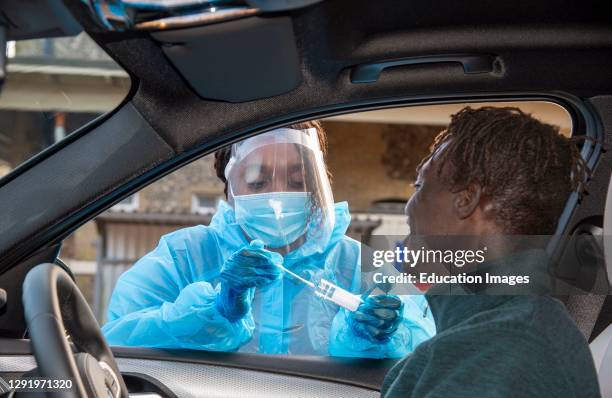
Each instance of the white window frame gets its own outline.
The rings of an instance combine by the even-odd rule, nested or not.
[[[208,195],[206,193],[192,192],[192,200],[191,211],[193,214],[204,215],[210,215],[215,213],[218,207],[219,200],[221,199],[217,196],[212,194]],[[205,197],[209,198],[215,202],[214,206],[201,206],[199,198]]]
[[[127,203],[118,203],[111,207],[111,211],[121,212],[132,213],[137,211],[139,207],[139,195],[140,194],[136,193],[122,200],[123,202],[129,199],[131,200]]]

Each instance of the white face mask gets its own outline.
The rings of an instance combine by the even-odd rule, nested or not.
[[[308,221],[310,193],[306,192],[271,192],[247,195],[234,195],[234,205],[236,221],[251,239],[261,239],[268,248],[277,248],[290,245],[306,232]]]

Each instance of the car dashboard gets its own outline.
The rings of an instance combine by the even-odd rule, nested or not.
[[[286,369],[281,369],[283,360],[273,361],[278,368],[274,369],[270,364],[274,358],[254,355],[196,352],[177,353],[151,349],[135,349],[124,347],[114,347],[113,351],[119,368],[126,383],[131,397],[150,398],[156,397],[199,398],[217,398],[240,397],[259,398],[292,397],[327,398],[342,397],[369,398],[378,397],[380,393],[377,387],[391,362],[372,361],[373,366],[368,366],[369,360],[347,366],[338,358],[339,364],[328,375],[328,380],[313,376],[308,376],[307,370],[300,376],[299,363],[304,364],[304,368],[315,367],[319,361],[330,362],[329,358],[306,357],[287,361]],[[0,355],[0,379],[26,377],[36,369],[36,360],[29,350],[29,343],[25,340],[12,341],[17,343],[10,349],[3,349]],[[361,373],[352,366],[374,368],[374,380],[354,383],[349,379]],[[9,340],[1,339],[4,348],[11,344]],[[258,359],[262,367],[256,370]]]

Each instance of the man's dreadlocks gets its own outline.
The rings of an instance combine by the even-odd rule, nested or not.
[[[471,182],[481,184],[483,196],[490,199],[494,207],[496,222],[507,234],[553,234],[570,192],[580,188],[588,176],[589,171],[574,141],[560,134],[557,127],[541,122],[517,108],[509,107],[484,107],[477,109],[466,107],[451,117],[451,124],[436,137],[430,153],[420,164],[419,168],[436,153],[437,174],[452,191],[464,190]]]

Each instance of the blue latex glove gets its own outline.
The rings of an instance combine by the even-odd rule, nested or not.
[[[265,249],[262,240],[254,240],[231,255],[223,265],[220,274],[221,286],[217,301],[217,305],[220,313],[232,322],[240,319],[246,315],[250,309],[252,296],[248,292],[253,288],[261,288],[270,284],[282,277],[282,270],[276,264],[282,264],[284,258],[279,254]]]
[[[389,341],[398,328],[402,320],[403,302],[395,295],[384,295],[371,296],[367,297],[357,310],[349,315],[348,320],[349,325],[355,334],[370,341],[384,343]]]

